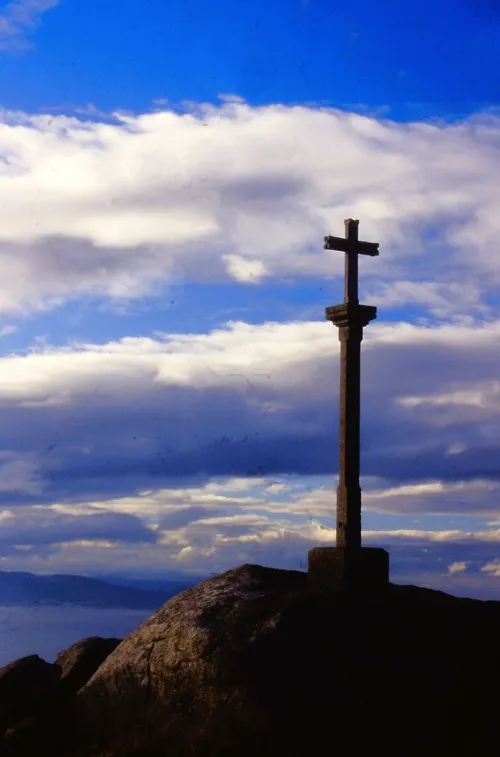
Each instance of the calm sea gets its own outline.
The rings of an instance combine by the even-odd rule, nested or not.
[[[155,611],[153,610],[137,610],[97,608],[89,608],[66,605],[58,606],[0,607],[0,667],[20,657],[35,654],[52,663],[56,655],[61,651],[78,640],[90,636],[113,637],[122,638],[134,630]]]

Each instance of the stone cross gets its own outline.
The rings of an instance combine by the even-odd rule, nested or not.
[[[339,337],[341,345],[340,368],[340,422],[339,445],[339,483],[337,493],[337,546],[349,549],[359,549],[361,545],[361,491],[359,482],[360,468],[360,349],[363,336],[363,327],[376,317],[377,311],[376,307],[360,305],[358,297],[358,254],[374,256],[379,255],[378,244],[358,241],[358,232],[359,220],[346,219],[345,224],[345,239],[334,237],[325,237],[325,249],[343,251],[345,255],[345,271],[344,304],[326,308],[326,318],[339,328]]]
[[[378,243],[363,242],[358,239],[359,220],[346,219],[345,224],[345,238],[328,236],[324,238],[324,249],[345,252],[345,273],[344,300],[342,304],[326,308],[326,318],[339,328],[339,337],[341,345],[340,368],[339,482],[337,492],[337,535],[335,548],[314,548],[309,553],[309,575],[324,582],[326,574],[330,583],[340,588],[384,585],[388,583],[388,553],[379,549],[362,549],[361,537],[360,438],[360,356],[363,328],[376,318],[377,308],[373,306],[360,305],[358,297],[358,255],[379,256]]]

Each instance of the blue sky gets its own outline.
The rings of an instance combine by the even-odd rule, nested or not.
[[[236,93],[252,104],[320,102],[335,107],[360,107],[387,112],[398,120],[431,117],[460,116],[498,103],[500,83],[494,73],[500,61],[498,45],[500,14],[495,0],[422,0],[418,3],[364,0],[338,5],[322,0],[277,0],[272,4],[259,0],[237,2],[192,0],[170,2],[125,0],[118,6],[111,0],[25,0],[21,5],[50,9],[41,15],[36,35],[29,34],[29,43],[37,46],[35,54],[17,54],[3,60],[1,94],[4,108],[35,110],[58,107],[81,107],[90,102],[104,112],[121,108],[144,113],[156,99],[165,98],[176,104],[186,100],[215,102],[220,93]]]
[[[343,255],[321,249],[324,234],[342,235],[344,217],[360,218],[360,237],[380,244],[380,257],[360,261],[360,297],[380,310],[363,341],[362,463],[365,542],[390,548],[393,580],[442,588],[453,593],[497,597],[500,589],[500,437],[498,221],[500,141],[500,10],[489,0],[436,0],[432,3],[357,2],[338,9],[325,2],[121,2],[70,0],[0,1],[0,186],[2,197],[0,220],[0,569],[159,577],[174,573],[211,574],[245,562],[303,568],[310,546],[334,543],[338,405],[338,338],[323,309],[342,300]]]

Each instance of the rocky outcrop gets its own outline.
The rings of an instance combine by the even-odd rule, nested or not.
[[[36,655],[18,659],[0,669],[0,755],[19,755],[25,747],[39,751],[40,739],[45,740],[62,732],[60,720],[70,716],[72,700],[78,691],[91,677],[106,658],[120,643],[119,639],[103,639],[99,637],[89,637],[70,646],[57,656],[54,664],[48,663]]]
[[[60,682],[66,693],[72,695],[85,685],[103,662],[116,648],[120,644],[120,640],[115,638],[88,637],[72,645],[57,655],[54,663],[60,667],[61,673]]]
[[[0,669],[0,736],[4,734],[6,730],[18,721],[32,716],[44,711],[51,707],[56,698],[61,671],[59,666],[47,663],[37,655],[32,655],[14,661]]]
[[[500,603],[457,599],[436,591],[392,585],[379,594],[335,593],[308,586],[306,573],[246,565],[202,582],[168,601],[110,654],[77,696],[64,722],[53,723],[35,739],[38,753],[76,757],[242,757],[264,756],[321,757],[325,754],[356,755],[382,750],[386,756],[486,755],[500,753],[497,719],[500,703]],[[15,757],[34,754],[32,747],[15,751]]]

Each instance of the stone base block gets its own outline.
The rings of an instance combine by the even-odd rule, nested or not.
[[[382,591],[389,586],[389,554],[386,550],[379,548],[367,548],[363,547],[350,554],[345,549],[334,547],[315,547],[308,552],[308,580],[310,584],[319,588],[368,592]]]

